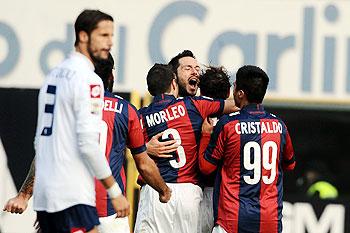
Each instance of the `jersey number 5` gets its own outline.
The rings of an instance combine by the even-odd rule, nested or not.
[[[262,152],[260,145],[254,141],[250,141],[244,145],[243,154],[243,165],[246,170],[253,170],[253,177],[249,176],[243,176],[246,183],[251,185],[255,185],[260,181],[261,177],[261,170],[262,168],[270,172],[270,176],[262,175],[262,179],[265,184],[271,184],[275,180],[276,174],[276,170],[277,148],[277,144],[272,141],[268,141],[264,143],[262,147]],[[254,157],[252,163],[251,158],[251,150],[253,150]],[[262,157],[262,163],[260,162]]]
[[[186,158],[185,154],[184,149],[181,145],[181,138],[179,133],[176,129],[170,128],[165,130],[162,136],[162,139],[168,139],[170,134],[171,136],[172,134],[172,138],[177,141],[175,144],[179,145],[177,149],[178,158],[178,162],[174,159],[169,162],[171,166],[175,168],[179,168],[183,167],[186,163]]]

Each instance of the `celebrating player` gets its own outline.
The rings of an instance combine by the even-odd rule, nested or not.
[[[282,232],[282,221],[283,170],[293,170],[295,165],[295,158],[290,137],[286,127],[282,120],[264,110],[262,103],[268,85],[269,79],[265,72],[256,66],[243,66],[237,71],[233,94],[237,106],[241,108],[240,112],[228,115],[222,116],[217,124],[211,137],[204,133],[202,136],[199,153],[199,161],[200,169],[204,174],[209,174],[219,167],[214,188],[214,213],[216,226],[212,229],[214,233],[258,232],[265,233]],[[205,149],[209,142],[209,148]]]
[[[231,85],[230,81],[230,77],[227,72],[223,67],[208,66],[205,71],[200,74],[199,78],[200,82],[199,83],[200,92],[201,96],[205,96],[210,97],[216,99],[225,99],[229,98]],[[213,172],[212,174],[203,177],[204,186],[203,193],[203,198],[200,204],[199,233],[211,233],[214,226],[213,201],[213,189],[216,172]],[[203,125],[206,124],[212,123],[211,126],[206,126],[211,128],[217,124],[218,118],[207,118],[203,121]]]
[[[188,97],[176,99],[178,88],[176,75],[172,71],[169,66],[160,64],[155,64],[148,73],[147,78],[148,91],[155,97],[152,103],[147,107],[140,109],[141,118],[143,123],[144,135],[147,142],[153,136],[160,132],[163,132],[162,140],[176,139],[178,146],[177,151],[173,153],[171,158],[155,158],[156,163],[163,178],[173,191],[173,196],[167,204],[159,204],[155,198],[155,192],[146,185],[141,188],[139,207],[136,220],[135,229],[135,233],[146,232],[197,232],[198,219],[199,215],[199,203],[202,197],[202,189],[198,186],[199,180],[197,165],[197,146],[200,138],[202,123],[204,119],[210,115],[217,115],[224,113],[233,112],[236,108],[233,101],[215,100],[203,97]]]
[[[193,54],[190,50],[185,50],[176,56],[172,58],[170,62],[168,63],[173,71],[176,75],[178,80],[179,91],[178,95],[181,97],[190,96],[195,96],[197,92],[199,80],[200,68]]]
[[[146,147],[144,142],[143,133],[140,122],[139,114],[135,107],[127,101],[118,96],[116,96],[111,93],[113,86],[113,75],[112,71],[114,64],[113,58],[110,53],[108,60],[100,62],[96,67],[95,72],[100,76],[104,83],[105,91],[103,113],[103,125],[100,138],[102,148],[105,150],[105,154],[111,168],[114,177],[122,189],[123,194],[125,194],[125,174],[123,164],[126,145],[130,149],[136,164],[138,170],[144,180],[159,193],[159,200],[166,203],[170,198],[171,192],[160,175],[157,167],[152,159],[150,159],[146,152]],[[114,209],[112,207],[110,198],[100,182],[96,182],[96,206],[100,219],[101,223],[98,228],[100,233],[110,233],[114,232],[129,233],[130,229],[127,217],[121,218],[116,218]]]

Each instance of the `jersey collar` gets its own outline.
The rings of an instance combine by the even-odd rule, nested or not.
[[[90,59],[81,53],[76,51],[72,51],[70,55],[71,57],[75,57],[79,59],[84,60],[86,62],[90,69],[94,71],[95,70],[95,66],[93,64]]]
[[[175,97],[174,95],[160,94],[159,94],[155,96],[153,100],[154,103],[159,102],[169,102],[177,99]]]

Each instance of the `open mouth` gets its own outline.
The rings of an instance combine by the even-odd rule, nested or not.
[[[199,84],[199,80],[196,78],[192,78],[194,79],[189,80],[189,85],[195,87]]]

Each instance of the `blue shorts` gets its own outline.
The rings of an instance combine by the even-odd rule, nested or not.
[[[98,215],[95,207],[81,204],[79,204],[58,212],[50,213],[43,211],[38,211],[37,216],[39,223],[43,233],[53,233],[51,232],[60,233],[86,232],[92,230],[96,226],[100,224]]]

